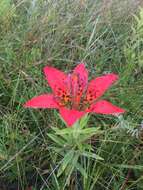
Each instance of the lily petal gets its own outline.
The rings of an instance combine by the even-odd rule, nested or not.
[[[73,73],[78,75],[80,80],[82,81],[80,82],[87,85],[88,76],[88,72],[86,68],[85,69],[85,64],[83,63],[81,63],[77,65],[73,71]]]
[[[24,107],[41,108],[57,108],[59,107],[55,100],[53,95],[51,94],[42,94],[42,95],[35,97],[28,101],[24,104]]]
[[[109,102],[105,100],[100,100],[102,101],[99,101],[96,103],[92,105],[90,106],[92,107],[90,107],[88,112],[92,112],[100,114],[105,114],[114,115],[118,115],[125,112],[125,110],[116,106]]]
[[[92,80],[91,81],[89,84],[87,92],[86,99],[92,102],[94,100],[95,100],[104,94],[105,92],[113,83],[114,82],[118,79],[118,75],[114,74],[109,74],[99,77],[96,78]]]
[[[70,110],[66,108],[62,107],[64,108],[60,108],[60,114],[70,128],[78,119],[79,119],[87,112],[84,112],[72,109],[73,110]]]
[[[67,86],[65,81],[67,81],[67,75],[63,72],[57,69],[52,67],[47,66],[45,67],[44,68],[44,73],[49,84],[53,91],[56,96],[61,97],[64,93],[67,94]]]
[[[84,63],[81,63],[77,65],[73,71],[72,78],[72,87],[73,95],[75,98],[74,102],[75,100],[75,104],[76,102],[79,103],[79,102],[81,98],[81,97],[86,90],[87,89],[88,77],[88,72],[86,68],[85,67]]]

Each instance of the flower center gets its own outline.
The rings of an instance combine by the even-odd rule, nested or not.
[[[56,100],[60,106],[66,107],[70,109],[75,109],[81,111],[82,109],[82,111],[88,108],[94,101],[96,97],[95,96],[91,90],[88,91],[87,88],[87,84],[85,84],[85,82],[84,78],[82,78],[76,73],[72,73],[74,74],[69,74],[65,83],[66,88],[59,88],[58,86],[56,96]]]

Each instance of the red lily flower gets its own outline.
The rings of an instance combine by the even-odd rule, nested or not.
[[[71,126],[79,119],[87,113],[92,112],[99,114],[107,114],[116,115],[124,112],[124,110],[116,106],[105,100],[98,100],[104,93],[119,77],[115,74],[107,74],[103,76],[95,78],[88,83],[88,72],[83,63],[81,63],[75,67],[72,74],[65,74],[64,72],[60,71],[55,68],[47,66],[43,69],[47,80],[51,88],[52,88],[53,94],[43,94],[39,96],[33,98],[25,103],[24,107],[41,108],[53,108],[58,109],[62,117],[65,121],[69,127]]]

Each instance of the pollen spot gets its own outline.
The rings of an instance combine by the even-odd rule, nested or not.
[[[72,80],[73,82],[77,82],[78,81],[78,77],[77,74],[73,74],[72,76]]]
[[[88,94],[86,98],[88,102],[91,102],[94,98],[92,94]]]

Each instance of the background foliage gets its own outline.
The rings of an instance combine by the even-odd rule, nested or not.
[[[73,190],[108,190],[112,189],[117,190],[141,190],[143,187],[143,178],[142,174],[143,166],[143,143],[142,139],[143,131],[143,47],[143,12],[141,1],[127,0],[111,0],[107,1],[103,0],[19,0],[1,0],[0,3],[0,115],[0,185],[3,190],[25,189],[32,186],[33,190],[60,190],[64,189]],[[90,71],[90,77],[93,77],[112,72],[118,73],[120,77],[120,81],[114,86],[110,90],[106,95],[112,102],[126,109],[126,113],[124,117],[117,118],[94,115],[90,117],[88,124],[91,127],[102,127],[103,134],[91,138],[90,143],[94,149],[100,156],[104,158],[104,162],[93,158],[81,158],[80,162],[87,176],[81,175],[77,170],[72,174],[68,187],[66,184],[67,177],[64,175],[57,177],[57,172],[63,156],[56,154],[53,156],[52,150],[54,143],[48,135],[51,131],[51,127],[64,128],[64,125],[55,111],[47,110],[27,110],[22,107],[23,103],[30,98],[44,92],[49,92],[49,88],[43,76],[42,69],[45,65],[53,66],[66,71],[71,71],[79,61],[84,61],[87,67]]]

